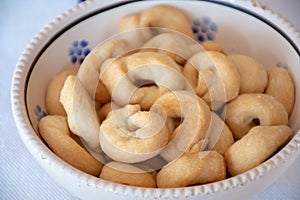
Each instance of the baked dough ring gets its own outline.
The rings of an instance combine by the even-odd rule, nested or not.
[[[134,163],[143,161],[151,158],[159,154],[162,149],[168,142],[169,133],[165,123],[165,119],[159,115],[151,111],[140,111],[140,105],[127,105],[126,107],[112,110],[101,124],[99,138],[103,151],[110,157],[116,161],[127,163]]]
[[[177,31],[186,35],[192,38],[194,37],[194,35],[191,28],[191,24],[187,18],[182,11],[179,10],[179,9],[172,6],[166,5],[159,5],[147,9],[141,12],[140,21],[141,27],[157,27],[171,29]]]
[[[173,92],[169,91],[160,97],[156,100],[151,108],[151,110],[160,114],[165,114],[171,118],[180,118],[184,120],[181,123],[174,131],[171,135],[170,141],[164,150],[160,154],[165,160],[169,162],[177,158],[190,149],[193,145],[197,143],[204,138],[209,126],[211,117],[211,112],[207,104],[200,98],[191,91],[175,91]]]
[[[71,134],[68,127],[67,118],[63,116],[48,115],[40,120],[38,125],[39,131],[42,137],[56,155],[74,167],[87,173],[95,176],[99,176],[102,168],[102,163],[97,160],[92,156],[73,139],[71,138]]]
[[[142,47],[140,51],[144,51],[148,50],[155,51],[166,54],[173,58],[179,65],[183,65],[185,64],[187,59],[188,59],[197,52],[203,51],[204,50],[201,45],[194,40],[190,38],[185,35],[174,32],[169,32],[171,33],[162,33],[154,37],[145,43]]]
[[[267,71],[263,65],[255,59],[245,55],[235,54],[227,56],[227,57],[237,68],[240,74],[241,78],[240,94],[247,93],[263,93],[267,85],[268,81]]]
[[[269,80],[268,83],[265,93],[270,95],[274,97],[280,102],[281,102],[286,109],[288,113],[289,117],[291,113],[292,113],[294,105],[295,99],[295,90],[293,81],[287,70],[284,69],[284,68],[272,67],[267,70]]]
[[[130,44],[132,48],[138,48],[142,46],[147,40],[151,39],[152,35],[150,31],[154,29],[144,28],[142,28],[140,24],[140,13],[136,13],[121,18],[119,22],[119,28],[121,33],[121,37],[125,40],[129,41]]]
[[[287,112],[282,104],[273,97],[267,94],[257,94],[244,94],[240,95],[226,106],[225,121],[232,131],[233,135],[235,139],[239,139],[246,135],[249,130],[253,127],[259,124],[264,126],[273,125],[288,125],[288,117]]]
[[[87,144],[96,152],[100,152],[101,150],[98,137],[99,133],[99,123],[97,114],[95,108],[95,104],[94,100],[88,93],[76,76],[69,75],[67,78],[61,91],[60,101],[64,107],[66,111],[68,119],[69,128],[70,128],[72,132],[84,139]]]
[[[156,99],[169,89],[172,90],[179,90],[185,88],[185,80],[181,73],[180,68],[171,57],[155,52],[138,52],[118,59],[116,60],[108,61],[104,64],[103,71],[100,77],[110,93],[114,102],[120,106],[124,106],[128,104],[140,104],[143,110],[148,110]],[[157,84],[154,86],[143,87],[143,81]],[[142,84],[138,83],[142,81]]]
[[[183,187],[191,185],[200,184],[204,184],[208,183],[222,180],[226,178],[226,165],[223,156],[218,153],[214,151],[204,151],[200,152],[186,153],[176,160],[163,167],[157,174],[157,186],[160,188],[168,188]]]
[[[191,28],[191,24],[185,15],[178,9],[172,6],[166,5],[157,5],[159,6],[154,6],[144,10],[144,11],[123,17],[120,21],[120,32],[127,32],[121,36],[129,41],[134,47],[138,46],[142,44],[154,36],[154,32],[164,32],[168,29],[182,33],[189,37],[193,38],[194,36]],[[155,28],[149,28],[153,26]]]
[[[257,166],[263,162],[271,156],[279,147],[283,145],[292,134],[291,130],[288,126],[280,125],[278,126],[258,126],[251,129],[248,134],[236,142],[226,151],[225,156],[226,161],[229,173],[233,176],[240,174]]]
[[[215,110],[219,109],[224,103],[232,100],[237,97],[239,93],[240,83],[240,76],[238,71],[236,67],[232,63],[227,60],[226,56],[221,53],[213,51],[207,51],[196,54],[190,58],[184,67],[183,72],[184,75],[187,79],[196,93],[200,96],[209,104],[211,104],[212,109]]]
[[[97,95],[97,101],[103,103],[107,103],[107,93],[106,88],[102,86],[101,80],[99,81],[99,76],[101,72],[101,67],[104,62],[108,59],[117,57],[124,54],[128,52],[130,47],[127,41],[120,39],[112,39],[96,47],[87,55],[80,67],[77,76],[80,81],[84,87],[94,99],[97,87],[100,87],[97,93],[103,94],[99,96]],[[102,95],[104,99],[101,98]]]
[[[47,87],[45,99],[46,109],[48,114],[53,115],[57,115],[66,116],[66,113],[62,105],[59,101],[60,97],[60,93],[65,81],[68,75],[76,75],[77,71],[78,70],[66,70],[61,72],[52,79]]]
[[[100,179],[101,178],[105,180],[113,182],[132,186],[143,187],[149,187],[153,188],[156,187],[156,182],[152,174],[137,167],[128,164],[116,162],[112,162],[108,163],[104,166],[100,175]]]

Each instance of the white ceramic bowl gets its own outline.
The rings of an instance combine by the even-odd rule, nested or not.
[[[56,181],[78,197],[86,199],[125,199],[140,198],[151,199],[155,198],[170,199],[176,198],[183,199],[219,199],[246,198],[258,193],[271,184],[281,174],[286,170],[300,153],[300,135],[297,131],[300,127],[300,63],[299,59],[300,51],[300,34],[282,18],[264,7],[261,7],[253,1],[214,1],[187,1],[183,0],[173,1],[162,0],[142,1],[94,1],[85,2],[62,14],[42,29],[33,39],[24,51],[18,62],[14,73],[12,85],[12,108],[15,121],[22,140],[37,161]],[[285,147],[265,162],[257,167],[240,175],[222,181],[204,185],[173,189],[150,189],[126,186],[105,181],[86,174],[72,167],[59,158],[42,142],[37,131],[37,125],[40,118],[46,115],[44,99],[45,91],[47,85],[53,76],[64,69],[71,68],[78,68],[85,55],[101,41],[118,32],[118,20],[124,15],[138,11],[150,6],[164,3],[170,4],[181,8],[193,22],[194,29],[199,40],[213,40],[223,45],[228,53],[242,53],[254,57],[268,67],[275,66],[287,68],[293,77],[296,85],[296,104],[289,123],[295,135]]]

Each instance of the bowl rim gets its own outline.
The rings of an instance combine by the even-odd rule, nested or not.
[[[70,176],[74,176],[77,181],[83,184],[81,180],[86,180],[88,176],[87,186],[112,191],[117,194],[138,197],[180,197],[197,196],[201,194],[208,195],[230,190],[240,187],[262,178],[264,172],[270,172],[294,156],[300,154],[300,131],[298,131],[290,141],[279,152],[260,165],[242,174],[220,181],[207,184],[180,188],[145,188],[125,185],[109,182],[87,174],[73,167],[55,155],[40,139],[35,132],[29,119],[26,103],[26,91],[25,84],[29,78],[28,73],[34,65],[36,56],[40,53],[37,49],[44,48],[50,43],[54,35],[75,23],[75,19],[87,18],[96,12],[100,13],[104,10],[110,9],[114,7],[134,2],[131,0],[117,0],[113,1],[109,0],[91,0],[81,3],[58,16],[44,27],[31,41],[24,50],[17,63],[14,72],[11,85],[11,103],[14,120],[21,139],[34,158],[39,162],[62,171]],[[238,0],[233,3],[229,0],[215,0],[211,1],[205,0],[198,0],[199,1],[216,3],[245,11],[249,14],[259,18],[277,30],[286,37],[290,43],[300,55],[300,33],[298,29],[281,16],[263,5],[258,3],[254,0],[245,0],[247,1]],[[192,2],[197,0],[188,0]],[[157,0],[151,0],[158,2]]]

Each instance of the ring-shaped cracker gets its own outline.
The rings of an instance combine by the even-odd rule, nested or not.
[[[168,90],[179,90],[185,88],[185,80],[181,73],[180,68],[172,58],[166,55],[155,52],[139,52],[119,58],[115,60],[107,61],[103,67],[103,72],[100,77],[102,81],[106,86],[114,102],[120,106],[124,106],[128,104],[140,104],[143,110],[148,110],[156,99]],[[145,83],[150,83],[156,85],[147,86],[143,87]]]
[[[48,114],[53,115],[58,115],[65,116],[67,115],[62,105],[59,100],[60,98],[60,93],[62,89],[67,76],[72,75],[76,75],[77,71],[78,70],[65,70],[56,75],[50,82],[47,87],[45,99],[46,110]]]
[[[100,125],[98,120],[98,116],[95,109],[95,104],[94,100],[78,79],[76,76],[69,75],[67,78],[61,91],[60,100],[67,114],[69,127],[72,132],[77,135],[81,137],[93,150],[97,152],[101,151],[101,149],[98,138],[99,132],[99,127]]]
[[[165,119],[161,116],[151,111],[141,111],[139,105],[128,105],[123,108],[112,110],[100,126],[99,138],[102,149],[107,155],[116,161],[127,163],[134,163],[143,161],[151,158],[159,154],[162,149],[168,143],[169,132],[165,123]]]
[[[272,67],[267,70],[269,82],[268,83],[265,93],[270,95],[274,97],[280,102],[283,104],[287,111],[289,116],[292,113],[294,105],[295,99],[295,88],[293,80],[290,75],[288,71],[286,69],[277,67]]]
[[[219,109],[221,105],[232,100],[237,97],[239,93],[240,83],[240,76],[238,71],[236,67],[228,60],[224,54],[218,52],[212,51],[204,51],[196,54],[190,58],[184,67],[183,73],[193,88],[196,93],[200,96],[209,104],[211,104],[213,110]]]
[[[232,176],[240,174],[257,166],[263,162],[273,154],[279,147],[283,145],[292,134],[291,130],[288,126],[280,125],[278,126],[258,126],[251,129],[249,133],[229,147],[225,154],[226,163],[227,163],[228,170]]]
[[[288,125],[288,115],[286,110],[282,104],[270,95],[266,94],[252,94],[245,94],[239,95],[236,99],[231,102],[227,104],[225,112],[225,121],[232,131],[233,135],[235,139],[239,139],[246,135],[251,128],[257,125],[269,126],[272,125]]]
[[[131,14],[120,19],[120,32],[126,32],[126,34],[122,36],[127,40],[135,47],[139,46],[148,40],[153,37],[155,32],[160,32],[169,29],[182,33],[189,37],[193,38],[194,36],[192,31],[190,22],[182,11],[175,7],[167,5],[157,5],[159,6],[154,6],[146,9],[138,13]],[[152,30],[151,27],[156,27]]]
[[[156,182],[153,175],[149,172],[145,171],[142,169],[132,165],[124,163],[116,162],[113,161],[108,163],[104,166],[100,175],[100,178],[113,182],[132,186],[143,187],[148,187],[152,188],[156,187]]]
[[[126,53],[129,49],[129,45],[127,41],[120,39],[114,39],[103,43],[103,44],[99,45],[92,50],[86,57],[80,67],[77,76],[78,78],[91,96],[94,97],[96,93],[98,87],[98,91],[97,97],[99,102],[104,103],[108,101],[106,100],[101,100],[101,96],[107,99],[107,92],[105,87],[103,87],[102,83],[99,83],[99,76],[101,72],[101,67],[104,62],[108,59],[117,57]]]
[[[263,93],[266,87],[268,82],[268,78],[266,69],[265,68],[260,62],[253,58],[245,55],[237,54],[233,54],[226,57],[235,65],[239,72],[241,78],[240,93],[240,94],[247,93]]]
[[[226,178],[226,165],[223,156],[215,151],[204,151],[202,152],[198,152],[186,153],[176,160],[163,167],[157,174],[157,186],[160,188],[168,188],[183,187],[191,185],[200,184],[204,184],[208,183],[222,180]]]
[[[102,163],[100,162],[92,156],[71,137],[71,133],[69,129],[66,117],[53,115],[48,115],[40,120],[38,125],[39,131],[42,137],[56,155],[74,167],[87,173],[95,176],[99,176],[102,168]]]
[[[160,114],[166,114],[170,118],[181,118],[182,120],[179,126],[171,134],[170,141],[164,150],[160,154],[165,160],[169,162],[177,158],[190,149],[193,145],[197,143],[204,138],[210,124],[211,116],[211,112],[207,104],[199,97],[190,91],[175,91],[173,92],[169,91],[160,97],[156,100],[151,108],[151,110]]]

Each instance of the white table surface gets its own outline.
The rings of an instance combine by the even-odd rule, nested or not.
[[[0,98],[0,199],[77,199],[50,178],[33,159],[22,142],[15,127],[11,111],[10,94],[10,87],[13,71],[19,57],[25,47],[39,30],[59,14],[76,5],[77,0],[0,0]],[[300,156],[293,165],[272,185],[260,194],[254,197],[253,200],[270,199],[291,199],[293,200],[300,199]],[[260,0],[272,9],[288,19],[300,30],[300,0]]]

